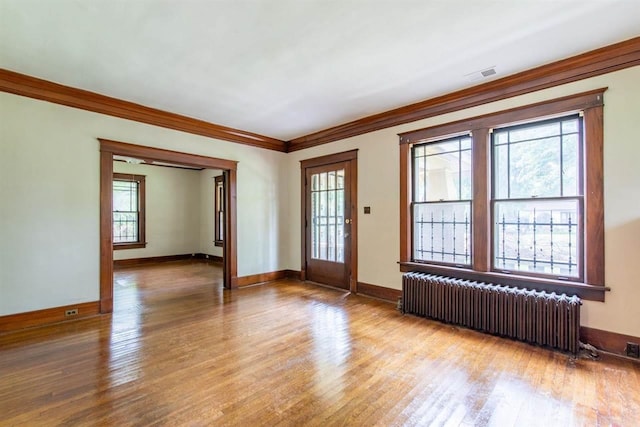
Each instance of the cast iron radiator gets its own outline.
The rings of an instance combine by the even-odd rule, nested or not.
[[[492,334],[508,337],[522,341],[555,348],[577,354],[579,347],[580,310],[581,300],[576,296],[559,295],[552,293],[478,282],[423,273],[411,272],[403,274],[402,312],[412,314],[463,326]]]

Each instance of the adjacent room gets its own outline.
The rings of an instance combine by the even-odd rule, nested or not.
[[[638,425],[640,416],[640,282],[632,266],[640,256],[640,151],[635,126],[640,113],[640,8],[636,0],[543,2],[463,1],[195,1],[131,2],[0,0],[0,425],[474,425]]]

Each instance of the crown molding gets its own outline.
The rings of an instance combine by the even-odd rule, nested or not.
[[[285,152],[287,147],[284,141],[261,135],[208,122],[126,101],[84,90],[67,86],[0,68],[0,91],[41,100],[98,113],[198,135],[267,149]]]
[[[496,80],[381,113],[373,115],[291,140],[287,144],[287,152],[300,150],[382,129],[407,123],[541,90],[635,66],[640,64],[640,36],[631,39],[538,67]]]
[[[6,92],[130,120],[217,139],[283,152],[292,152],[378,130],[529,93],[635,66],[640,64],[640,36],[631,39],[489,82],[353,121],[293,139],[286,142],[273,138],[200,120],[48,81],[0,68],[0,91]]]

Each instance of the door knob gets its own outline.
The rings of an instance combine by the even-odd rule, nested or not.
[[[345,218],[345,223],[348,224],[350,224],[351,220],[347,218],[346,220]]]

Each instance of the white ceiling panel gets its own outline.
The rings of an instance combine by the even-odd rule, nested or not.
[[[227,126],[285,140],[477,84],[466,75],[495,66],[497,78],[640,35],[640,0],[474,0],[461,1],[357,0],[110,0],[0,0],[0,67],[52,81]]]

